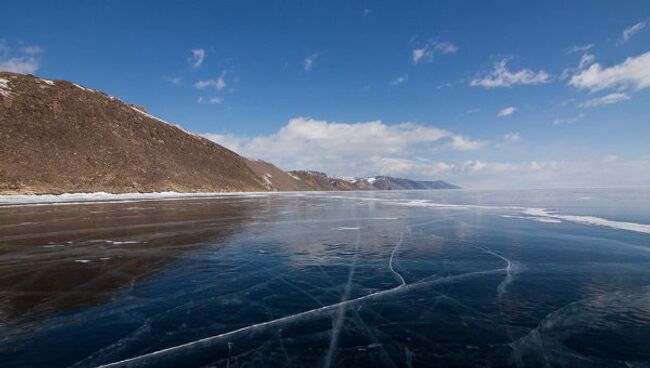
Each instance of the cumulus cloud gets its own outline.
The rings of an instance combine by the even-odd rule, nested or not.
[[[313,67],[315,62],[318,57],[318,53],[314,53],[306,57],[303,61],[303,69],[305,72],[309,72]]]
[[[310,169],[323,171],[338,175],[375,175],[380,162],[385,163],[387,159],[401,159],[419,154],[426,154],[445,150],[468,151],[478,149],[484,146],[486,142],[475,140],[441,129],[408,122],[394,125],[389,125],[379,121],[355,123],[338,123],[299,117],[292,119],[274,134],[255,137],[241,137],[219,134],[204,134],[205,137],[247,156],[266,160],[273,162],[286,169]]]
[[[595,62],[595,56],[591,54],[585,53],[581,57],[578,66],[573,68],[565,68],[560,75],[560,80],[564,80],[570,77],[583,70],[587,67]]]
[[[587,108],[594,107],[602,105],[611,104],[617,103],[623,101],[631,99],[627,94],[621,93],[612,93],[605,96],[588,100],[581,104],[580,103],[580,107]]]
[[[190,58],[189,56],[188,61],[193,69],[198,69],[202,66],[207,54],[205,49],[199,48],[197,49],[193,49],[192,48]]]
[[[503,138],[506,142],[515,142],[520,140],[520,134],[517,132],[511,132],[504,135]]]
[[[20,48],[19,52],[15,53],[5,42],[4,40],[0,40],[0,71],[5,71],[24,74],[33,74],[40,68],[40,59],[39,61],[40,54],[44,51],[38,46],[27,46]]]
[[[548,83],[551,77],[548,73],[542,70],[535,72],[528,69],[524,69],[517,71],[510,71],[507,67],[508,59],[504,59],[494,64],[494,69],[487,74],[479,78],[474,79],[470,81],[470,86],[478,86],[486,88],[507,87],[519,84],[526,85],[534,85]]]
[[[373,169],[377,173],[368,175],[381,175],[419,179],[447,178],[453,169],[453,165],[443,162],[428,161],[423,159],[417,160],[398,158],[382,158],[373,163]]]
[[[392,86],[396,86],[401,84],[407,81],[408,79],[408,74],[407,74],[400,76],[394,80],[389,84]]]
[[[442,41],[430,40],[421,47],[413,49],[411,57],[414,64],[416,64],[422,61],[432,61],[435,54],[452,54],[457,52],[458,46],[450,42]]]
[[[516,107],[510,106],[500,110],[497,114],[497,116],[501,117],[506,116],[508,116],[512,114],[518,109],[514,108]]]
[[[482,148],[489,143],[486,141],[478,140],[474,140],[458,135],[452,135],[450,138],[451,142],[442,145],[433,149],[434,152],[445,151],[449,150],[460,151],[469,151],[478,150]]]
[[[588,68],[580,72],[572,77],[569,82],[570,85],[581,89],[587,89],[593,92],[611,88],[639,90],[650,87],[650,51],[636,57],[629,57],[622,63],[609,67],[604,67],[598,63],[593,64]]]
[[[388,125],[378,121],[359,123],[336,123],[305,118],[294,118],[274,134],[256,137],[243,137],[225,134],[202,134],[207,138],[223,145],[245,156],[264,159],[274,163],[285,169],[312,169],[326,172],[332,175],[357,176],[384,175],[417,179],[441,179],[470,188],[509,188],[597,186],[610,186],[646,184],[650,181],[650,160],[627,161],[605,157],[588,160],[495,162],[473,159],[454,162],[446,162],[422,155],[422,149],[430,151],[431,146],[448,143],[455,144],[456,148],[472,147],[471,140],[444,130],[412,123]],[[519,133],[509,133],[503,138],[509,142],[519,139]]]
[[[223,90],[227,85],[225,78],[228,72],[224,70],[217,79],[211,80],[201,80],[195,83],[194,87],[198,89],[205,89],[209,87],[212,87],[219,91]]]
[[[621,37],[623,42],[627,41],[633,36],[640,31],[646,27],[647,23],[646,21],[642,21],[642,22],[637,23],[629,27],[624,30]]]

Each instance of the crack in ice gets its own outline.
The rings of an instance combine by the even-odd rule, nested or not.
[[[299,321],[305,318],[311,318],[325,314],[344,306],[356,305],[363,302],[375,300],[424,287],[435,285],[455,282],[475,277],[505,272],[505,268],[500,268],[491,270],[471,272],[455,275],[431,279],[427,278],[417,282],[409,284],[400,285],[393,288],[376,292],[356,298],[309,310],[279,318],[242,327],[238,329],[201,339],[153,352],[100,366],[102,368],[125,367],[133,367],[145,364],[144,360],[149,359],[163,359],[171,354],[178,353],[189,348],[207,348],[216,344],[227,341],[229,339],[248,332],[259,332],[260,329],[280,326],[286,323]]]

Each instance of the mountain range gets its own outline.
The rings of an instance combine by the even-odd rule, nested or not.
[[[45,79],[30,75],[0,72],[0,194],[56,194],[68,192],[109,192],[113,193],[174,191],[181,192],[286,191],[390,190],[455,189],[460,187],[441,181],[420,181],[380,176],[365,178],[331,177],[324,173],[306,170],[284,171],[269,162],[243,157],[220,145],[149,114],[144,107],[127,103],[105,93],[67,81]]]

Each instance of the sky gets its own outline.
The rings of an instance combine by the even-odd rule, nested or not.
[[[0,0],[0,69],[72,81],[147,108],[150,113],[222,144],[245,156],[270,161],[284,169],[311,169],[337,176],[386,175],[426,180],[441,179],[469,188],[604,187],[650,185],[650,1],[243,1],[59,1]]]

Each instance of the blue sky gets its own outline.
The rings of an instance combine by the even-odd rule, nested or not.
[[[112,94],[127,102],[145,106],[153,114],[219,142],[247,156],[270,160],[285,169],[308,168],[346,177],[382,174],[423,179],[444,179],[472,188],[648,185],[650,179],[650,1],[457,1],[453,2],[413,1],[258,1],[138,1],[19,1],[0,2],[0,69],[36,74],[47,78],[68,80]]]

